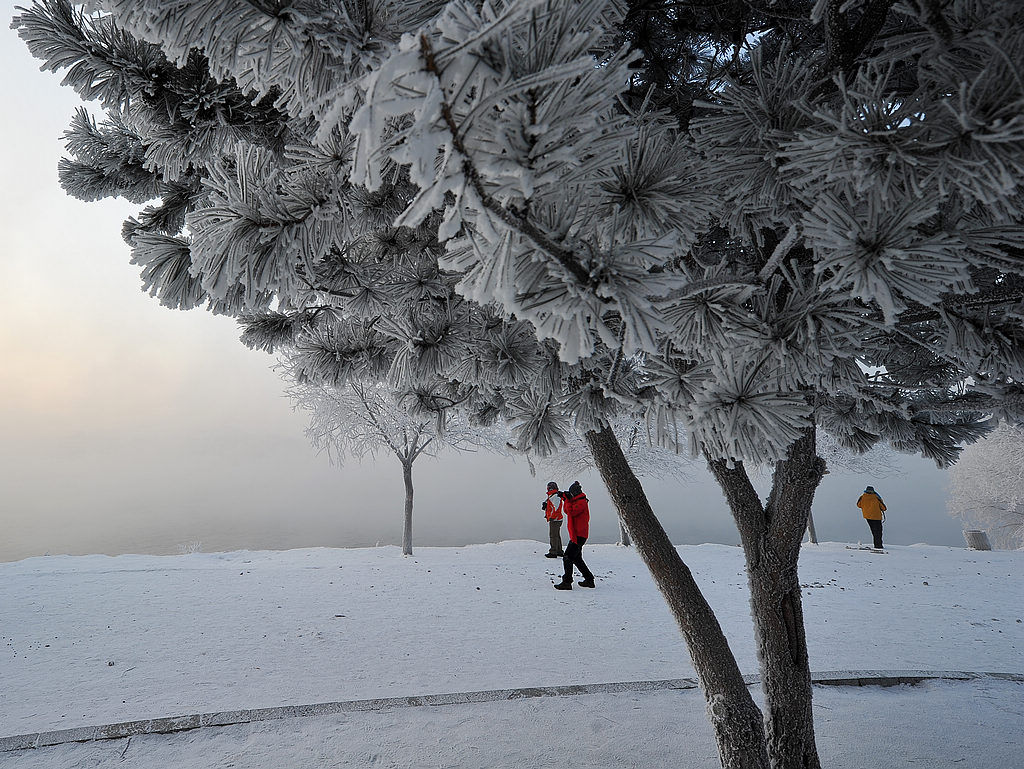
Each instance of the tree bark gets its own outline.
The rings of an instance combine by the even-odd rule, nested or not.
[[[404,555],[412,555],[412,527],[413,505],[413,493],[412,462],[402,462],[403,472],[403,477],[406,495],[405,499],[404,522],[402,542],[402,551]]]
[[[600,474],[637,550],[653,576],[684,636],[706,700],[709,717],[715,732],[721,763],[724,769],[764,769],[769,766],[762,715],[752,698],[715,615],[654,513],[638,479],[630,467],[612,430],[606,427],[598,431],[588,432],[585,437]]]
[[[731,467],[723,460],[709,460],[709,467],[724,492],[739,530],[745,555],[767,715],[767,745],[772,766],[776,769],[821,769],[815,743],[812,706],[812,688],[804,627],[798,568],[799,552],[815,491],[824,473],[825,463],[816,453],[814,428],[810,428],[790,449],[786,458],[776,464],[771,492],[766,505],[762,505],[741,462]]]

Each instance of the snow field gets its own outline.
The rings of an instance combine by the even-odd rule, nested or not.
[[[541,542],[519,541],[459,548],[422,548],[406,559],[395,547],[149,556],[57,556],[0,564],[0,601],[7,619],[0,634],[0,736],[191,713],[370,698],[517,687],[693,677],[688,655],[666,607],[635,551],[610,545],[586,546],[585,555],[598,580],[598,589],[561,593],[550,588],[561,563],[544,558]],[[125,758],[140,749],[149,766],[192,766],[186,755],[210,756],[206,766],[368,766],[545,766],[546,758],[577,766],[652,766],[684,745],[699,767],[717,762],[700,692],[650,692],[446,706],[275,722],[131,739]],[[1020,552],[981,552],[924,546],[893,547],[883,555],[830,543],[805,547],[800,560],[808,638],[813,671],[901,669],[1023,672],[1024,608],[1019,598],[1024,559]],[[917,761],[937,750],[969,756],[986,744],[985,762],[1006,755],[1024,732],[1024,686],[999,682],[930,683],[915,687],[816,687],[819,747],[824,757],[873,730],[887,747]],[[733,546],[705,545],[679,548],[719,617],[744,672],[757,673],[741,551]],[[123,740],[2,755],[0,767],[103,765],[126,749]],[[900,727],[912,713],[918,739]],[[1001,725],[970,735],[979,721]],[[599,763],[622,750],[623,762]],[[1011,766],[976,762],[949,766]]]

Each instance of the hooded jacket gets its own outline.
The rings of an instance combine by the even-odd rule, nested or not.
[[[549,521],[562,521],[563,500],[561,498],[557,489],[547,491],[548,497],[545,503],[545,519]]]
[[[864,519],[869,520],[883,520],[883,513],[887,508],[879,495],[873,491],[865,491],[858,500],[857,505],[862,511]]]
[[[576,542],[578,537],[589,538],[589,505],[587,497],[582,492],[572,497],[566,493],[562,496],[564,501],[562,508],[567,518],[567,529],[570,541]]]

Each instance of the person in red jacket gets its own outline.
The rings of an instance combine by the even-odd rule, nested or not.
[[[559,491],[556,483],[552,481],[547,484],[547,497],[541,505],[549,525],[549,536],[550,548],[545,557],[551,558],[564,557],[560,532],[563,518],[562,509],[563,501],[559,495]]]
[[[570,542],[565,548],[565,553],[563,558],[564,574],[561,582],[554,585],[557,590],[572,590],[573,567],[578,568],[584,579],[578,583],[581,587],[595,588],[594,576],[585,563],[582,557],[582,549],[589,534],[589,503],[578,481],[574,481],[566,492],[558,492],[563,501],[562,509],[567,521],[567,526]]]

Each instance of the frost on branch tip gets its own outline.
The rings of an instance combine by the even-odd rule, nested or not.
[[[812,409],[804,393],[773,390],[772,370],[766,365],[745,364],[735,360],[724,359],[717,364],[704,390],[697,394],[687,426],[693,453],[703,453],[712,459],[745,460],[755,464],[767,464],[784,458],[789,446],[801,437],[802,433],[812,422]]]
[[[206,295],[199,281],[192,273],[190,245],[186,239],[142,232],[134,235],[132,245],[132,263],[142,266],[141,276],[144,290],[157,297],[163,306],[181,310],[193,309],[202,303]]]

